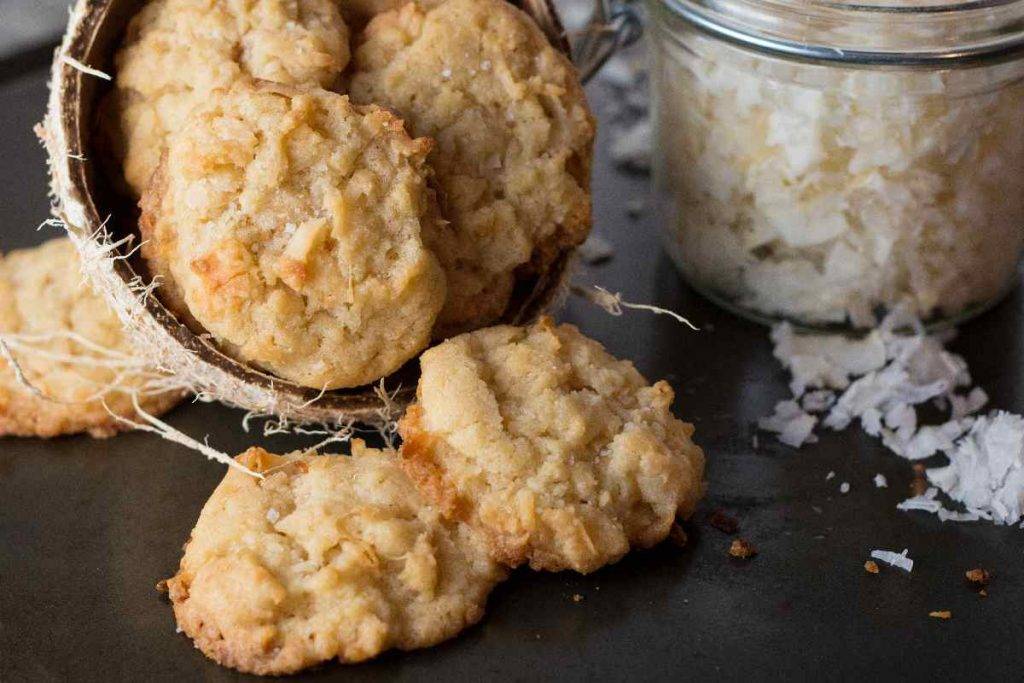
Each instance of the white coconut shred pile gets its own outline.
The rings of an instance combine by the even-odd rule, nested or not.
[[[942,453],[949,464],[925,470],[932,487],[923,494],[902,502],[898,509],[926,511],[938,515],[942,521],[975,521],[981,518],[999,524],[1024,524],[1024,418],[1000,410],[984,416],[975,415],[989,400],[983,389],[973,385],[965,359],[946,350],[942,336],[926,334],[918,319],[896,310],[877,328],[859,340],[840,335],[799,333],[786,322],[773,327],[774,356],[790,371],[792,398],[777,403],[774,414],[759,421],[759,428],[776,433],[780,441],[796,448],[817,440],[813,430],[820,425],[839,432],[857,421],[865,432],[880,439],[887,448],[903,458],[916,462]],[[928,403],[946,413],[947,419],[939,424],[920,425],[917,412]],[[939,491],[963,506],[964,511],[949,510],[939,497]]]

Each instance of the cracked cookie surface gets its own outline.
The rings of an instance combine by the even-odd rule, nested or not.
[[[552,46],[529,16],[503,0],[447,0],[442,2],[414,3],[377,15],[357,38],[349,89],[354,101],[379,104],[397,111],[415,135],[432,136],[437,144],[430,156],[441,197],[442,213],[447,222],[426,237],[447,271],[450,293],[437,325],[439,338],[492,323],[505,312],[517,280],[543,271],[564,249],[582,243],[591,227],[589,181],[595,125],[574,67],[565,56]]]
[[[185,127],[168,137],[168,152],[141,201],[143,252],[154,275],[160,276],[165,300],[179,314],[186,313],[214,336],[227,353],[305,386],[330,389],[363,385],[391,373],[426,346],[445,295],[445,276],[433,254],[423,243],[422,231],[435,220],[436,208],[425,181],[429,140],[409,138],[399,120],[378,106],[353,107],[345,96],[318,89],[261,82],[240,82],[193,113]]]
[[[429,646],[453,636],[482,616],[487,594],[506,573],[491,560],[478,536],[465,524],[445,521],[434,508],[426,506],[399,465],[397,453],[367,448],[356,439],[351,457],[292,454],[280,457],[255,447],[237,457],[241,463],[267,476],[262,482],[238,470],[230,470],[204,507],[186,548],[178,574],[167,582],[178,625],[206,655],[226,666],[257,674],[287,674],[332,659],[360,662],[390,648],[409,649]]]
[[[123,164],[123,175],[133,195],[140,196],[160,160],[166,136],[182,126],[189,112],[214,90],[226,88],[243,76],[290,84],[314,84],[325,88],[334,86],[349,60],[348,31],[335,0],[154,0],[146,4],[130,21],[121,47],[115,58],[114,91],[104,106],[108,141],[116,158]]]
[[[592,571],[623,556],[632,547],[648,547],[665,539],[677,515],[689,516],[703,492],[704,454],[692,441],[693,427],[675,418],[670,411],[674,393],[664,380],[650,386],[629,361],[617,360],[571,325],[556,326],[548,317],[529,327],[498,326],[455,337],[423,353],[416,402],[400,423],[403,463],[421,491],[452,518],[466,520],[485,535],[495,558],[512,567],[527,562],[535,569]]]

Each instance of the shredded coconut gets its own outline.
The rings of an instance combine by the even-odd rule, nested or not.
[[[847,482],[842,482],[840,486],[839,490],[841,494],[846,494],[850,491],[851,485]]]
[[[862,328],[875,324],[874,309],[907,302],[920,317],[951,316],[997,299],[1014,279],[1024,237],[1024,127],[1019,124],[1024,104],[1024,85],[1019,68],[933,71],[822,67],[764,56],[700,36],[682,41],[667,38],[668,30],[653,35],[658,68],[651,71],[659,161],[654,180],[666,219],[663,224],[672,258],[698,287],[758,313],[816,323],[850,323]]]
[[[758,422],[761,429],[778,433],[781,442],[796,447],[815,441],[813,430],[818,421],[832,430],[843,430],[857,421],[865,433],[878,438],[888,450],[913,462],[944,454],[950,464],[926,471],[933,486],[923,493],[900,503],[897,509],[923,511],[938,515],[941,521],[975,521],[983,518],[999,524],[1016,524],[1024,521],[1024,418],[1003,412],[977,418],[974,414],[988,403],[988,395],[978,386],[962,392],[972,382],[965,359],[944,349],[950,335],[927,335],[918,319],[901,308],[889,314],[878,327],[858,340],[841,335],[798,333],[786,322],[772,329],[775,355],[792,374],[791,389],[795,398],[778,403],[773,415]],[[927,403],[949,413],[947,422],[920,425],[918,409]],[[965,510],[951,510],[939,497],[940,492],[964,506]],[[884,475],[875,475],[876,488],[888,486]]]
[[[805,443],[814,443],[817,439],[813,434],[813,429],[817,422],[817,418],[805,412],[795,400],[777,402],[773,416],[760,419],[758,425],[760,429],[778,434],[779,441],[795,448],[799,448]]]
[[[977,418],[969,432],[945,453],[949,459],[949,466],[927,470],[928,479],[955,500],[965,505],[967,511],[999,524],[1016,524],[1024,518],[1024,418],[1005,412],[995,412],[990,416]]]
[[[878,560],[899,568],[909,573],[912,572],[914,561],[908,557],[908,549],[904,549],[901,554],[892,551],[875,549],[871,551],[870,556],[874,559]]]

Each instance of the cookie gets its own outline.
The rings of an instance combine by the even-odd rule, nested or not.
[[[670,411],[674,393],[664,380],[650,386],[629,361],[617,360],[571,325],[556,326],[548,317],[529,327],[496,326],[450,339],[423,354],[417,398],[400,423],[403,463],[420,490],[450,517],[466,521],[483,532],[495,558],[512,567],[527,561],[533,569],[591,571],[619,559],[632,547],[649,547],[666,538],[677,516],[689,516],[703,492],[704,454],[692,441],[693,426],[676,419]]]
[[[425,182],[428,140],[409,138],[398,119],[378,106],[355,107],[343,96],[316,88],[240,81],[227,91],[219,91],[167,139],[167,154],[141,201],[143,252],[154,274],[160,276],[166,301],[180,312],[184,310],[217,339],[226,352],[301,385],[329,389],[366,384],[391,373],[426,346],[445,295],[445,276],[433,254],[424,245],[420,232],[437,214]]]
[[[123,175],[134,197],[140,195],[158,163],[167,134],[180,128],[191,109],[204,101],[211,90],[228,87],[243,75],[288,84],[315,84],[326,88],[335,84],[349,60],[348,31],[334,0],[239,0],[212,2],[208,0],[152,0],[133,17],[115,59],[115,89],[104,107],[109,141],[117,160],[123,164]]]
[[[170,410],[182,397],[181,393],[152,391],[159,377],[155,371],[132,371],[137,365],[132,347],[123,332],[120,321],[101,296],[84,283],[76,250],[67,238],[52,240],[38,247],[11,252],[0,259],[0,330],[27,381],[46,397],[34,393],[20,382],[13,367],[5,360],[0,360],[0,435],[49,437],[82,432],[104,438],[129,427],[107,412],[137,420],[129,391],[138,391],[141,408],[154,416]]]
[[[231,469],[204,507],[186,548],[178,573],[167,584],[178,625],[206,655],[223,665],[256,674],[287,674],[335,658],[345,662],[360,662],[391,648],[410,649],[434,645],[481,619],[489,590],[505,575],[469,526],[444,521],[436,510],[426,506],[401,468],[394,452],[369,449],[356,439],[351,457],[292,454],[280,457],[254,447],[238,457],[240,462],[267,475],[263,482]]]
[[[357,38],[349,90],[354,101],[379,104],[396,110],[415,135],[430,136],[437,142],[429,160],[436,173],[445,224],[427,237],[448,274],[449,295],[438,326],[438,337],[476,328],[498,319],[507,308],[517,277],[541,272],[561,250],[584,241],[591,224],[589,181],[595,126],[574,66],[552,46],[529,16],[503,0],[448,0],[429,4],[413,3],[375,17]]]

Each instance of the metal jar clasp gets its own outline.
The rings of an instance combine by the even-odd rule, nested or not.
[[[634,43],[641,37],[643,30],[642,20],[637,11],[627,0],[594,0],[594,10],[585,27],[571,39],[573,60],[577,67],[581,81],[586,82],[601,68],[608,59],[618,51]]]

